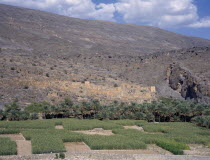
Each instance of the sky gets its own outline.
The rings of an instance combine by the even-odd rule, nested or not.
[[[158,27],[167,30],[186,35],[200,37],[210,39],[210,0],[0,0],[0,3],[23,7],[28,8],[37,9],[71,17],[74,17],[84,19],[90,19],[112,21],[119,23],[135,24],[140,25],[148,25]]]

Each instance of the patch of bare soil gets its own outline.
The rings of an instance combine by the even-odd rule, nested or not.
[[[56,124],[55,129],[64,129],[63,125],[57,125]]]
[[[135,125],[133,126],[124,126],[125,129],[134,129],[144,132],[144,129],[141,127]]]
[[[112,130],[105,130],[102,128],[96,128],[92,130],[86,130],[76,131],[72,131],[75,132],[82,133],[92,135],[96,135],[94,134],[101,135],[114,135],[112,132]]]
[[[17,151],[18,155],[31,155],[32,154],[31,141],[22,140],[18,140],[16,141],[17,147]]]
[[[7,137],[11,139],[13,141],[21,140],[25,140],[25,139],[22,134],[4,134],[0,135],[0,137]]]
[[[135,125],[133,126],[124,126],[124,129],[135,129],[145,133],[152,134],[163,134],[165,133],[159,132],[147,132],[142,128],[144,127],[140,127]]]
[[[88,146],[83,142],[67,142],[69,143],[64,143],[65,147],[68,153],[69,152],[89,152],[92,150],[88,147],[90,146]]]
[[[160,147],[155,144],[147,144],[147,147],[148,149],[153,151],[157,153],[155,154],[168,155],[174,155],[172,153]]]
[[[0,135],[0,137],[7,137],[11,139],[11,140],[16,142],[17,146],[17,154],[20,155],[31,155],[32,153],[31,141],[26,141],[22,134],[2,134],[4,135]]]
[[[210,148],[200,144],[189,144],[190,150],[184,150],[184,154],[187,155],[197,155],[206,156],[210,156]]]
[[[151,150],[145,149],[139,149],[135,150],[92,150],[92,152],[97,153],[101,153],[116,154],[157,154],[157,153]]]

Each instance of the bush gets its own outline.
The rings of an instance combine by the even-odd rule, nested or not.
[[[63,153],[59,153],[59,158],[64,159],[65,159],[65,154]]]
[[[31,113],[29,119],[31,120],[35,120],[39,118],[39,115],[36,113]]]

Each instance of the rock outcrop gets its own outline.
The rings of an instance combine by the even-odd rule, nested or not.
[[[200,78],[196,77],[187,69],[177,64],[172,64],[168,69],[168,78],[169,86],[173,89],[181,94],[181,96],[187,100],[194,100],[198,102],[203,102],[210,103],[210,84],[203,82],[202,81]]]

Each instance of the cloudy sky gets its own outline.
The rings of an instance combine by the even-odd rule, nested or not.
[[[18,6],[42,10],[59,14],[67,16],[80,18],[85,19],[91,19],[113,21],[120,23],[126,23],[144,25],[149,25],[159,27],[171,31],[191,36],[196,36],[205,38],[210,39],[210,0],[0,0],[0,3],[8,4]]]

